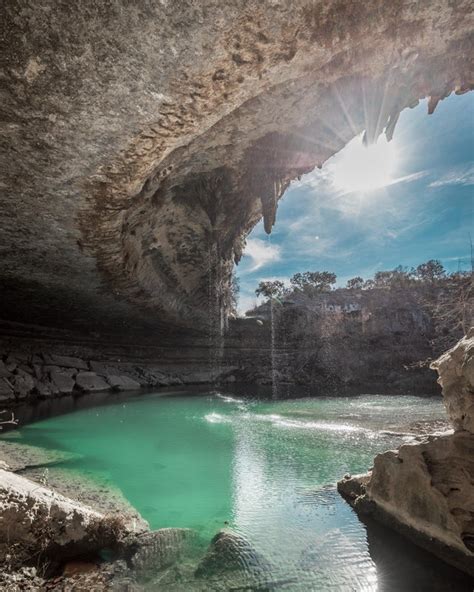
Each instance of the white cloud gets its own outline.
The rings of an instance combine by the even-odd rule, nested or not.
[[[462,186],[474,185],[474,165],[471,164],[464,167],[459,167],[452,169],[447,173],[438,179],[430,183],[429,187],[435,188],[444,186],[449,185],[464,185]]]
[[[252,239],[248,239],[244,253],[244,257],[250,257],[252,261],[252,265],[249,271],[252,272],[261,268],[270,263],[276,262],[281,259],[281,247],[257,238]]]

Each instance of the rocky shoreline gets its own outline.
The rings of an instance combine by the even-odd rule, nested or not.
[[[212,590],[228,590],[229,583],[245,588],[271,581],[271,570],[267,561],[258,555],[244,538],[229,530],[219,531],[211,542],[201,540],[194,530],[179,528],[167,528],[151,531],[148,524],[112,484],[98,481],[65,469],[68,461],[75,460],[70,454],[23,444],[16,441],[15,432],[11,432],[0,444],[0,562],[2,569],[0,576],[0,588],[9,592],[32,591],[109,591],[138,592],[160,588],[178,592],[186,581],[186,589],[201,592]]]
[[[432,364],[432,368],[438,371],[446,408],[454,431],[424,436],[418,442],[405,444],[395,451],[388,451],[376,456],[373,467],[367,474],[352,476],[348,475],[338,483],[338,490],[362,518],[369,516],[406,536],[444,561],[474,577],[474,328],[454,347]]]
[[[138,391],[153,388],[165,388],[186,385],[212,384],[216,382],[229,383],[235,382],[235,367],[225,366],[214,368],[203,368],[203,364],[186,367],[171,367],[165,363],[123,361],[119,358],[102,360],[101,361],[51,353],[27,353],[19,351],[0,352],[0,406],[9,409],[27,403],[73,395],[77,396],[94,393],[114,393]]]

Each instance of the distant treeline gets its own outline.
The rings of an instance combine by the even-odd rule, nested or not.
[[[281,299],[296,293],[303,293],[310,297],[337,289],[355,290],[390,289],[438,285],[453,282],[469,283],[472,278],[472,272],[461,271],[448,273],[440,261],[436,260],[430,260],[410,269],[401,265],[392,270],[376,272],[373,278],[365,280],[359,276],[349,279],[346,284],[345,288],[334,288],[338,278],[335,273],[326,271],[310,271],[294,274],[290,279],[290,287],[285,286],[284,282],[277,280],[260,282],[255,292],[257,296],[263,296],[268,299],[275,298]]]
[[[337,277],[335,273],[327,271],[309,271],[302,273],[297,273],[291,277],[289,288],[280,280],[260,282],[255,292],[257,296],[263,296],[266,302],[245,313],[250,316],[264,312],[271,303],[285,304],[291,302],[302,307],[307,303],[320,298],[328,298],[331,294],[343,297],[347,300],[383,291],[392,293],[393,297],[389,301],[394,308],[405,298],[415,299],[432,320],[435,340],[439,348],[449,344],[453,335],[465,334],[474,322],[474,300],[473,273],[464,271],[447,272],[439,260],[430,260],[410,269],[400,266],[388,271],[378,271],[373,278],[365,280],[361,277],[357,276],[348,280],[345,287],[336,288]]]

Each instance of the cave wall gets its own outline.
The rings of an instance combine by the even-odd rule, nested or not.
[[[304,386],[312,394],[346,393],[357,392],[393,394],[440,395],[435,373],[429,369],[429,362],[440,354],[434,343],[435,325],[432,314],[414,287],[395,289],[376,289],[360,291],[340,289],[307,297],[298,294],[273,303],[273,307],[267,302],[256,309],[251,317],[232,321],[225,342],[224,360],[228,366],[237,366],[236,376],[240,381],[256,384],[271,384],[275,377],[280,396],[290,395],[294,385]],[[460,336],[453,330],[449,336],[451,343],[455,343]],[[272,315],[274,352],[272,357]]]
[[[263,215],[268,233],[274,224],[277,201],[294,178],[320,165],[363,129],[370,143],[384,130],[391,137],[400,111],[429,96],[429,113],[446,94],[470,90],[474,80],[472,58],[472,5],[463,0],[345,2],[269,0],[150,2],[41,1],[7,0],[0,8],[1,119],[0,150],[0,277],[3,301],[0,316],[10,321],[69,328],[84,332],[128,333],[133,339],[174,334],[177,328],[220,331],[229,310],[229,281],[234,262],[240,259],[246,235]]]

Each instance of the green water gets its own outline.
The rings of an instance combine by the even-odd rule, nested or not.
[[[292,579],[283,590],[379,590],[381,573],[371,554],[371,542],[365,527],[335,492],[335,482],[345,474],[367,471],[376,453],[399,445],[404,437],[382,433],[420,420],[443,418],[444,412],[440,400],[408,397],[362,396],[354,398],[301,399],[288,401],[248,401],[218,394],[175,396],[145,395],[114,404],[91,408],[33,423],[20,429],[14,437],[24,443],[77,453],[81,458],[70,462],[70,469],[113,482],[154,528],[176,526],[196,529],[206,544],[217,531],[227,525],[245,536],[274,566],[276,577]]]

